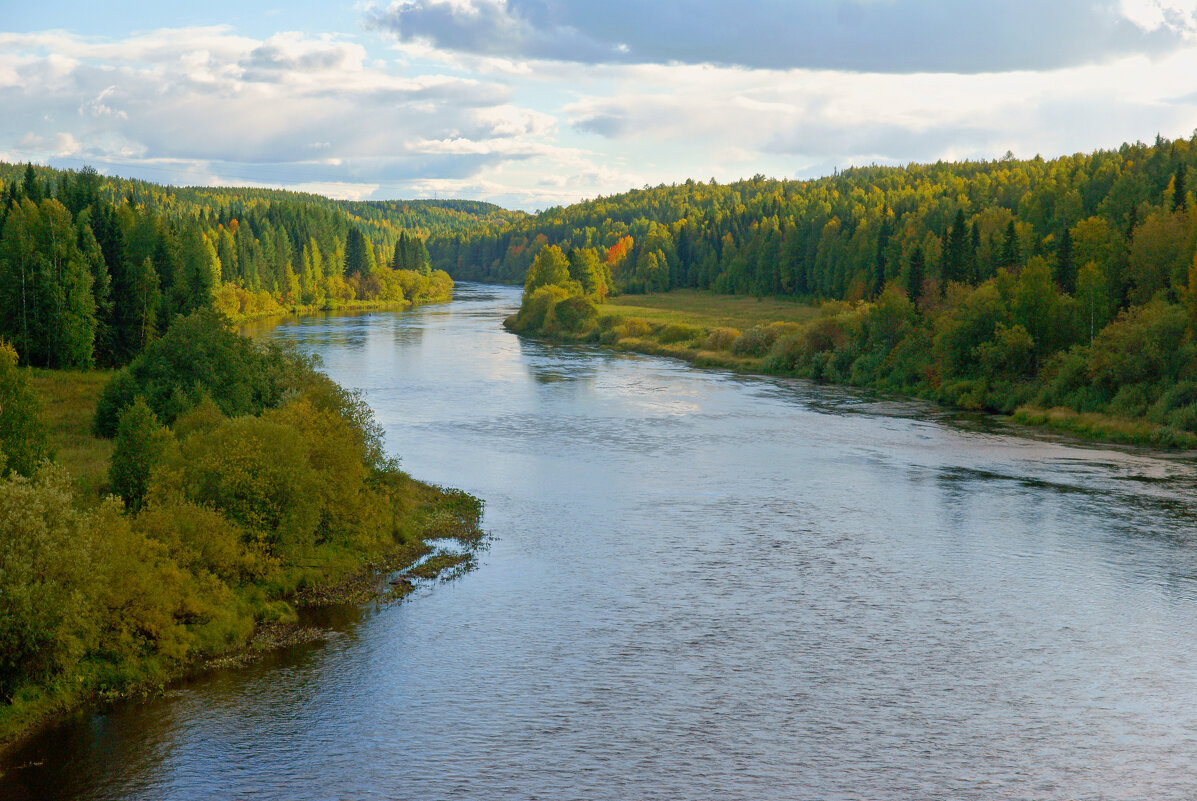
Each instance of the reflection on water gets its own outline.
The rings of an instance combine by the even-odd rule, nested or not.
[[[157,700],[75,720],[34,741],[7,765],[0,796],[19,799],[392,798],[633,799],[1192,798],[1197,783],[1197,543],[1194,538],[1196,472],[1189,461],[1013,436],[991,421],[809,384],[697,371],[675,361],[520,341],[498,326],[519,299],[516,289],[465,286],[453,304],[401,313],[309,318],[258,331],[318,353],[335,379],[364,390],[407,470],[420,478],[464,488],[488,500],[486,526],[497,538],[479,570],[454,583],[428,587],[398,606],[328,611],[340,637],[275,655],[267,663],[202,677]]]

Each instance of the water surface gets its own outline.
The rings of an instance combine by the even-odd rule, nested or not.
[[[697,370],[677,361],[520,341],[498,325],[519,301],[515,289],[462,285],[455,303],[398,313],[315,317],[258,332],[319,353],[334,379],[363,389],[406,469],[419,478],[466,489],[487,501],[485,527],[497,537],[477,571],[457,581],[427,586],[400,605],[328,612],[340,634],[329,643],[292,649],[250,668],[207,675],[150,702],[82,716],[35,739],[4,767],[0,797],[19,799],[993,799],[1188,799],[1197,795],[1197,482],[1191,462],[1020,437],[993,425],[835,388]]]

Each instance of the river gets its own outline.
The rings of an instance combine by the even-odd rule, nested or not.
[[[549,346],[509,335],[499,323],[519,303],[516,289],[464,284],[453,303],[403,312],[307,318],[258,332],[317,353],[334,379],[364,391],[404,468],[418,478],[466,489],[487,501],[484,527],[495,536],[476,571],[454,581],[425,585],[400,605],[329,610],[322,618],[339,632],[327,643],[292,648],[248,668],[211,673],[149,701],[76,717],[36,738],[5,763],[4,799],[1011,799],[1191,799],[1197,795],[1197,475],[1192,462],[1024,436],[986,420],[801,382],[704,371],[667,359]]]

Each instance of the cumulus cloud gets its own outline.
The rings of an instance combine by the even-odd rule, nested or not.
[[[46,161],[173,183],[313,187],[341,197],[468,196],[531,209],[649,184],[715,176],[721,181],[754,174],[808,177],[852,164],[998,157],[1008,149],[1024,156],[1084,151],[1156,135],[1187,136],[1197,125],[1192,75],[1197,75],[1197,0],[1062,0],[1040,5],[1027,0],[758,0],[735,5],[707,0],[587,3],[558,0],[403,0],[363,11],[369,32],[350,35],[285,32],[250,38],[223,26],[152,30],[109,39],[56,31],[0,35],[0,153],[8,159]]]
[[[512,105],[508,86],[461,76],[397,71],[370,59],[361,45],[341,37],[283,33],[261,40],[238,36],[223,27],[149,32],[113,42],[61,33],[0,34],[0,141],[32,160],[71,158],[120,171],[173,182],[209,183],[215,178],[236,183],[336,186],[339,195],[351,194],[344,185],[355,181],[373,189],[436,177],[463,179],[504,160],[521,160],[536,152],[531,143],[556,124],[551,116]],[[418,146],[427,141],[467,142],[471,146],[437,150]]]
[[[1129,54],[1162,54],[1179,47],[1197,31],[1197,11],[1193,0],[980,0],[946,3],[941,0],[754,0],[732,4],[718,0],[608,0],[602,4],[580,0],[397,0],[384,8],[369,7],[365,24],[391,33],[401,41],[491,58],[556,60],[593,64],[704,63],[775,69],[805,68],[873,72],[948,72],[965,73],[1054,68],[1102,61]]]
[[[1192,103],[1191,75],[1197,74],[1197,48],[1190,47],[1158,60],[1132,56],[1111,64],[1059,70],[1047,75],[1031,72],[976,74],[868,74],[819,71],[754,71],[709,67],[655,66],[627,68],[615,89],[583,95],[563,108],[565,121],[578,130],[644,152],[684,149],[690,162],[789,165],[785,173],[806,175],[838,165],[995,157],[1010,149],[1021,155],[1072,153],[1153,137],[1158,131],[1170,136],[1186,135],[1197,127],[1197,104]]]

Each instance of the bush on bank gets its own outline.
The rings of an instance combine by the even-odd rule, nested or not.
[[[892,282],[872,301],[824,303],[820,316],[808,322],[759,325],[742,332],[726,328],[705,329],[682,323],[652,324],[642,319],[593,314],[579,315],[563,326],[552,312],[564,303],[587,299],[562,286],[542,284],[525,296],[519,313],[507,321],[511,330],[572,341],[587,341],[676,356],[707,364],[865,387],[928,398],[956,407],[1009,414],[1021,409],[1020,419],[1098,437],[1169,447],[1193,447],[1197,440],[1197,295],[1178,302],[1161,291],[1142,304],[1124,309],[1100,329],[1092,325],[1093,311],[1077,298],[1058,292],[1043,259],[1033,259],[1018,272],[1000,270],[994,278],[974,286],[953,283],[912,300],[904,287]]]
[[[315,370],[311,361],[277,348],[262,349],[235,335],[222,319],[207,311],[183,319],[112,381],[103,396],[101,413],[116,418],[116,448],[111,464],[111,487],[118,495],[81,509],[67,473],[44,459],[26,476],[17,471],[0,480],[0,681],[0,745],[50,715],[91,698],[112,698],[136,689],[153,689],[209,658],[245,644],[259,622],[294,620],[294,613],[283,599],[291,593],[329,581],[421,536],[414,520],[424,507],[461,508],[461,497],[423,487],[403,474],[383,450],[382,433],[364,401]],[[21,395],[20,374],[8,374],[0,361],[0,390]],[[5,453],[28,438],[7,429],[0,433],[0,447]],[[185,365],[185,353],[198,354],[197,364]]]

